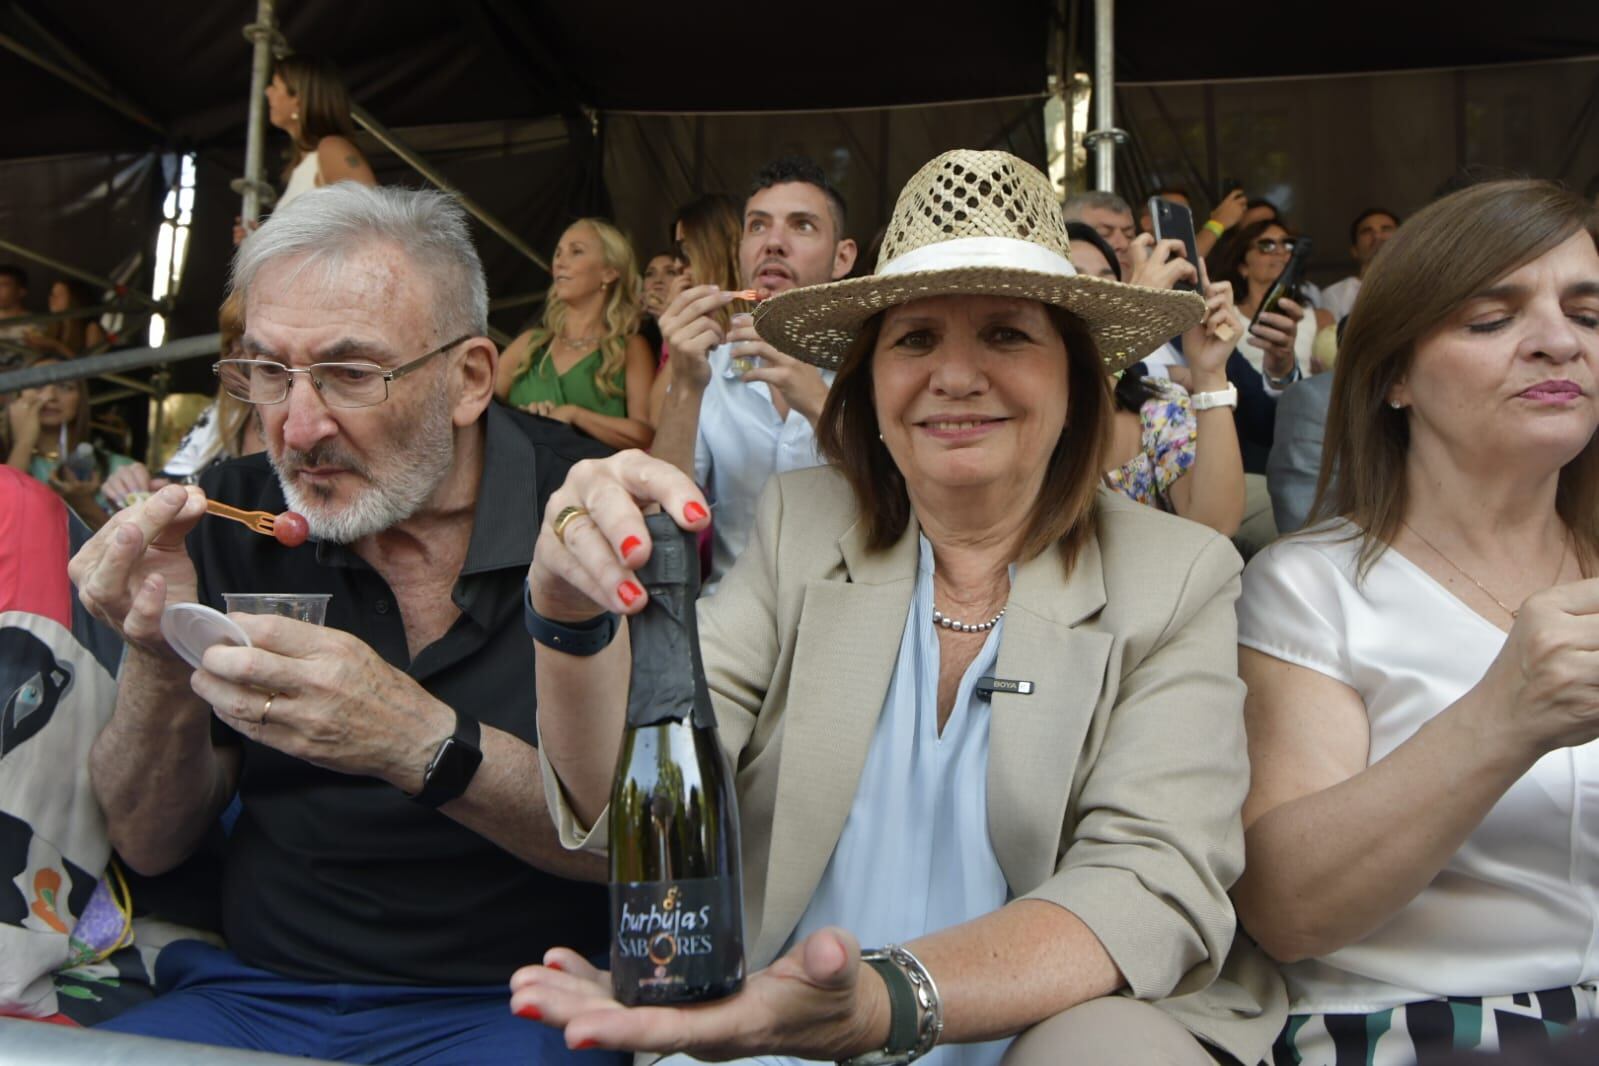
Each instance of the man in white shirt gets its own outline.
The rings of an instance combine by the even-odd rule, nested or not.
[[[748,315],[736,315],[725,332],[713,314],[740,296],[707,284],[680,292],[659,318],[669,357],[666,368],[671,377],[651,452],[695,477],[713,505],[712,567],[703,587],[711,593],[749,539],[759,493],[773,474],[822,464],[813,432],[833,376],[776,350],[759,338]],[[855,242],[844,236],[844,202],[817,164],[804,158],[785,158],[765,166],[756,176],[745,206],[739,254],[742,281],[764,299],[784,290],[844,278],[858,256]],[[753,367],[741,372],[734,358]]]
[[[1397,230],[1401,221],[1395,213],[1382,208],[1368,208],[1356,217],[1350,228],[1351,247],[1350,252],[1357,265],[1357,273],[1325,288],[1318,309],[1330,315],[1321,325],[1336,324],[1349,314],[1360,288],[1362,276],[1378,250]]]

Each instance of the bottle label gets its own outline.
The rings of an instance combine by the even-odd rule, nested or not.
[[[614,987],[632,994],[623,996],[630,1001],[666,1002],[688,1000],[739,979],[742,971],[742,915],[738,906],[736,877],[720,877],[656,882],[613,883],[610,890],[613,927],[611,962]]]

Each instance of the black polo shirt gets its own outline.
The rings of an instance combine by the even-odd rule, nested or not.
[[[561,943],[590,956],[607,944],[605,887],[574,882],[539,871],[446,816],[415,803],[385,781],[324,770],[246,739],[214,719],[217,742],[243,745],[239,791],[243,809],[224,848],[223,931],[232,950],[250,964],[301,979],[438,986],[504,984],[515,967],[539,960],[547,948]],[[451,598],[462,613],[448,632],[411,660],[395,597],[381,576],[348,548],[322,543],[288,549],[231,521],[203,519],[187,540],[199,577],[200,601],[223,610],[223,592],[332,593],[325,625],[355,634],[439,700],[487,724],[536,743],[533,653],[522,622],[522,589],[546,501],[578,460],[605,454],[610,450],[560,424],[492,404],[487,415],[485,457],[469,549]],[[286,507],[277,478],[263,455],[221,465],[201,479],[207,496],[238,507],[278,513]]]

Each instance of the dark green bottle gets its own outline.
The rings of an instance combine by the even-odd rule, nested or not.
[[[1308,262],[1315,248],[1310,237],[1301,237],[1296,239],[1295,245],[1283,270],[1268,290],[1247,327],[1252,331],[1264,313],[1276,313],[1281,299],[1286,298],[1302,304],[1304,297],[1302,291],[1308,269]]]
[[[666,514],[646,518],[652,541],[651,559],[637,574],[650,596],[645,609],[631,620],[632,671],[626,723],[610,804],[611,970],[615,997],[625,1005],[683,1004],[718,999],[738,992],[744,980],[743,919],[738,812],[731,770],[721,747],[700,656],[695,611],[699,580],[695,534],[682,532]]]

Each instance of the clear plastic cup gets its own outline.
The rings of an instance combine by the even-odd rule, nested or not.
[[[288,617],[315,625],[323,625],[330,594],[233,594],[223,593],[228,613],[267,614]]]

